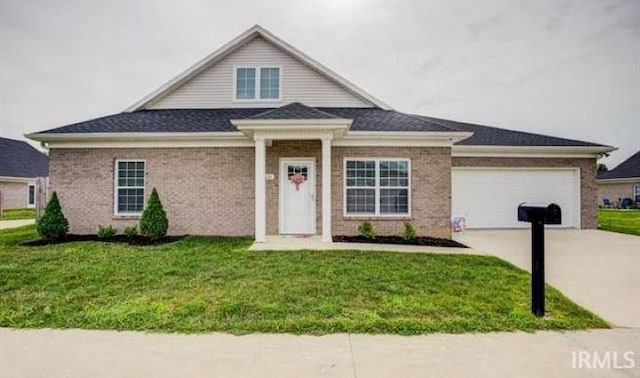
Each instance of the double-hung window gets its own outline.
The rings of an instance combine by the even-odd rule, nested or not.
[[[279,67],[254,67],[237,67],[235,73],[235,100],[279,100],[281,93],[280,83],[281,83],[281,71]]]
[[[242,100],[247,99],[255,99],[256,77],[256,68],[238,68],[236,74],[236,99]]]
[[[145,189],[145,162],[140,160],[116,160],[115,187],[115,213],[118,215],[140,215],[143,211],[144,207]]]
[[[410,212],[410,161],[406,159],[345,159],[345,214],[352,216],[408,216]]]
[[[640,185],[635,185],[634,188],[634,200],[636,203],[640,203]]]

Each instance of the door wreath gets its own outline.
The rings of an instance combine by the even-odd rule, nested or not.
[[[300,173],[297,173],[289,177],[289,181],[296,186],[296,191],[299,191],[299,188],[301,184],[305,182],[305,176]]]

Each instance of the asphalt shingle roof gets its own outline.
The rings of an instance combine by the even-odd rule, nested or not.
[[[597,177],[599,179],[608,179],[631,178],[640,177],[640,150],[633,155],[610,171],[598,172]]]
[[[249,108],[232,108],[228,109],[178,109],[144,110],[128,113],[121,113],[69,125],[45,131],[42,133],[105,133],[128,132],[214,132],[237,131],[230,121],[236,119],[254,119],[253,116],[266,115],[270,119],[274,119],[269,112],[281,109]],[[353,119],[350,130],[367,131],[452,131],[449,128],[414,116],[394,111],[375,108],[314,108],[326,119],[330,114],[334,117]],[[290,116],[295,112],[285,111]],[[308,116],[310,112],[303,112]],[[294,113],[300,115],[299,111]]]
[[[13,177],[26,177],[30,178],[39,177],[44,177],[48,176],[48,156],[39,151],[27,143],[23,141],[14,140],[0,137],[0,176]]]
[[[249,118],[252,119],[260,119],[264,120],[271,119],[328,119],[337,118],[335,115],[324,112],[312,107],[307,106],[298,102],[294,102],[287,105],[277,108],[265,111]]]
[[[449,132],[453,131],[474,132],[473,136],[457,144],[464,145],[529,146],[602,146],[593,143],[524,132],[403,113],[398,111],[375,108],[355,108],[311,107],[298,103],[292,103],[278,108],[238,108],[216,109],[176,109],[144,110],[127,113],[120,113],[45,131],[41,133],[105,133],[128,132],[225,132],[237,131],[230,121],[237,119],[321,119],[338,118],[353,119],[350,130],[357,131],[402,131]]]
[[[599,144],[576,140],[518,131],[495,127],[453,121],[431,117],[419,116],[423,119],[442,124],[454,130],[471,132],[475,133],[470,137],[457,143],[457,145],[482,145],[505,146],[602,146]]]

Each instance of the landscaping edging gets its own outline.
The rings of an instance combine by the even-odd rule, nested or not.
[[[436,247],[468,248],[467,246],[453,240],[447,239],[424,236],[418,236],[411,240],[406,240],[400,236],[376,236],[375,239],[371,239],[360,236],[337,235],[332,237],[334,242],[363,243],[388,244],[405,245],[431,246]]]
[[[122,243],[126,243],[130,245],[141,246],[145,246],[158,245],[176,242],[186,237],[186,235],[176,236],[167,236],[157,239],[152,239],[145,236],[138,235],[136,236],[116,235],[108,238],[100,238],[96,235],[92,234],[87,235],[69,234],[64,239],[56,240],[47,240],[41,239],[22,243],[23,246],[41,246],[66,243],[71,242],[96,241],[101,242]]]

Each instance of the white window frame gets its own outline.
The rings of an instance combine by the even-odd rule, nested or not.
[[[278,65],[271,65],[267,64],[265,65],[234,65],[233,70],[233,87],[232,100],[235,102],[278,102],[282,101],[282,94],[283,70],[282,66]],[[279,98],[272,98],[264,99],[260,98],[260,89],[261,82],[260,78],[262,68],[277,68],[279,71]],[[254,68],[256,72],[255,83],[255,97],[248,99],[237,99],[237,74],[238,70],[243,68]]]
[[[147,167],[146,160],[140,159],[116,159],[114,165],[114,199],[113,203],[114,211],[114,215],[118,217],[140,217],[146,206],[146,185]],[[144,163],[143,186],[118,186],[118,165],[122,162],[133,162],[137,163],[140,162]],[[143,189],[143,211],[134,213],[132,212],[119,212],[118,207],[118,189],[122,189]]]
[[[28,184],[27,189],[27,207],[30,208],[34,208],[36,204],[36,196],[37,198],[36,185],[34,184]],[[31,189],[33,186],[33,202],[30,201],[30,195]]]
[[[636,203],[640,202],[639,200],[638,202],[637,194],[636,194],[640,188],[640,184],[635,184],[637,185],[634,185],[633,199],[635,203]]]
[[[345,157],[343,160],[343,216],[351,218],[410,218],[412,213],[412,177],[411,158],[371,157]],[[347,210],[347,161],[375,161],[375,187],[366,187],[370,189],[375,189],[375,213],[349,213]],[[408,185],[406,189],[408,190],[407,198],[408,202],[407,213],[380,213],[380,189],[392,189],[401,187],[380,187],[380,161],[406,161],[408,172]]]

